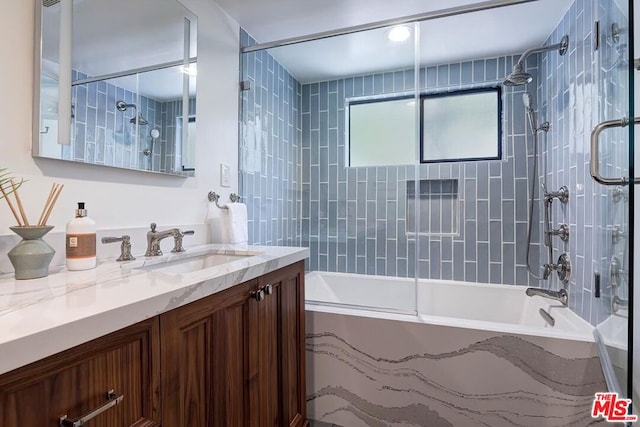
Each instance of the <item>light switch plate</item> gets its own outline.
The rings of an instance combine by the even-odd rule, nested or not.
[[[221,164],[220,167],[220,185],[223,187],[230,187],[230,166],[226,164]]]

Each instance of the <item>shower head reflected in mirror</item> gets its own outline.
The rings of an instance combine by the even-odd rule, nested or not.
[[[507,76],[503,82],[504,86],[517,86],[524,85],[531,82],[533,78],[531,74],[525,71],[525,62],[528,57],[533,54],[543,52],[557,50],[562,57],[567,52],[569,43],[569,38],[567,34],[562,38],[560,43],[549,46],[530,49],[524,52],[517,62],[514,66],[512,72]]]
[[[143,126],[148,124],[148,122],[142,115],[142,113],[138,113],[138,115],[131,118],[129,122],[136,125]]]
[[[116,107],[118,111],[123,112],[127,111],[129,108],[133,108],[137,113],[137,108],[136,104],[128,104],[122,100],[116,101]],[[148,122],[142,115],[139,111],[136,115],[129,120],[130,123],[136,125],[143,126],[148,124]]]

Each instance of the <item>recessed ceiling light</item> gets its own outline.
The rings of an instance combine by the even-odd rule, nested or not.
[[[404,25],[394,27],[389,30],[388,35],[389,40],[396,42],[402,42],[407,40],[411,36],[411,32],[410,28]]]

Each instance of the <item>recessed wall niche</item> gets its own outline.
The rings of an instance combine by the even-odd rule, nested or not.
[[[416,189],[416,181],[412,180],[407,181],[407,202],[406,219],[408,235],[416,235],[416,226],[420,235],[450,236],[459,234],[459,224],[460,210],[457,179],[435,179],[433,180],[418,180]]]

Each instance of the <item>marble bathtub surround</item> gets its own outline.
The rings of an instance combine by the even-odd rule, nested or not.
[[[204,245],[188,248],[189,253],[165,255],[148,259],[141,257],[129,263],[118,263],[113,260],[99,262],[95,270],[69,272],[63,269],[44,278],[17,282],[13,277],[0,278],[0,325],[0,374],[51,355],[226,289],[304,259],[308,256],[308,248],[225,245]],[[242,259],[184,274],[170,274],[141,268],[150,263],[169,262],[208,251],[216,251],[221,254],[254,254]]]
[[[307,310],[308,417],[329,425],[356,427],[419,426],[564,427],[569,426],[604,425],[604,420],[593,420],[590,415],[594,392],[607,390],[593,342],[499,333],[474,329],[432,325],[415,322],[401,322],[350,315],[346,316]]]

